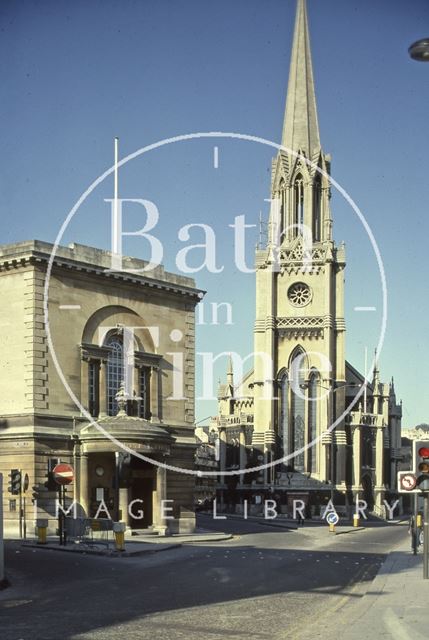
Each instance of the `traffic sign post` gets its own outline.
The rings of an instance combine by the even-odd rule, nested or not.
[[[417,440],[413,442],[413,469],[409,471],[402,471],[398,472],[398,493],[410,493],[422,495],[424,500],[423,545],[423,579],[429,579],[429,440]],[[417,535],[417,508],[415,505],[414,524],[414,535]]]
[[[73,468],[70,464],[64,463],[59,463],[53,468],[52,472],[54,480],[57,484],[62,486],[67,485],[72,483],[74,478],[74,472]]]
[[[329,531],[331,532],[335,532],[335,527],[338,522],[339,522],[339,518],[338,514],[334,511],[327,513],[326,520],[329,526]]]
[[[429,492],[424,492],[424,512],[423,533],[424,537],[423,544],[423,578],[428,580],[429,576]]]
[[[66,485],[71,484],[74,478],[74,471],[72,465],[65,463],[58,463],[52,470],[52,477],[58,486],[59,506],[62,507],[58,509],[58,522],[60,545],[66,546],[66,541],[65,518],[64,512],[66,507]]]
[[[412,493],[420,493],[421,491],[417,486],[417,478],[413,471],[399,471],[398,474],[398,492],[407,494]]]

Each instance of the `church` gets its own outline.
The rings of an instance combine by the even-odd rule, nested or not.
[[[363,499],[374,514],[385,516],[384,501],[396,498],[396,474],[401,456],[401,405],[397,403],[393,381],[387,384],[381,381],[376,356],[372,379],[368,380],[345,359],[344,289],[346,262],[345,247],[333,241],[333,219],[330,206],[330,158],[321,148],[309,36],[306,1],[298,0],[281,146],[272,163],[271,204],[267,243],[256,250],[256,304],[254,330],[254,367],[242,380],[235,380],[232,360],[229,365],[226,384],[219,385],[218,414],[209,427],[218,433],[220,447],[220,469],[218,499],[224,509],[240,512],[246,499],[256,512],[264,497],[275,497],[283,513],[290,512],[293,499],[303,499],[310,513],[317,513],[330,497],[338,509],[348,513],[356,499]]]

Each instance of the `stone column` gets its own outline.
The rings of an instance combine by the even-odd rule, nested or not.
[[[103,360],[100,362],[99,385],[99,418],[106,417],[108,413],[108,408],[107,385],[107,360]]]
[[[159,369],[153,366],[151,370],[150,383],[150,402],[151,420],[157,422],[159,421]]]
[[[133,408],[135,408],[137,417],[140,417],[140,411],[142,399],[141,400],[140,377],[140,372],[141,370],[139,365],[134,366],[133,375]]]
[[[239,455],[239,460],[240,470],[244,470],[246,468],[247,458],[246,454],[245,437],[245,427],[241,426],[240,430],[239,439],[239,448],[240,446]],[[242,484],[244,483],[244,475],[245,474],[241,473],[239,479],[239,483]]]
[[[81,452],[79,470],[80,468],[80,496],[79,501],[83,511],[89,518],[90,498],[89,484],[88,463],[88,454]]]
[[[167,476],[166,469],[161,466],[157,466],[156,477],[156,505],[153,505],[154,509],[153,510],[157,517],[153,529],[157,531],[159,535],[166,535],[168,531],[168,521],[165,516],[166,507],[170,506],[163,501],[167,501]]]
[[[80,449],[80,445],[76,442],[74,443],[73,456],[74,477],[73,488],[73,502],[80,504],[80,485],[81,481],[80,472],[80,462],[81,458]],[[83,515],[78,510],[77,515],[79,516]]]
[[[347,445],[346,435],[345,431],[343,427],[339,425],[336,429],[335,437],[337,445],[336,466],[336,485],[344,485],[346,480],[346,443]]]
[[[361,428],[358,426],[354,428],[353,437],[353,485],[358,491],[361,486],[361,468],[362,464],[361,457]]]
[[[382,427],[378,427],[376,431],[376,451],[375,480],[376,484],[375,489],[375,502],[378,508],[381,510],[384,497],[384,458],[384,430]]]
[[[130,518],[128,509],[129,503],[129,491],[128,487],[119,487],[119,503],[120,521],[125,522],[126,526],[130,526]]]
[[[226,470],[226,428],[221,426],[219,429],[219,467],[221,472]],[[221,485],[220,494],[220,510],[223,510],[224,504],[224,491],[223,487],[225,483],[225,476],[220,474],[219,479],[219,484]]]

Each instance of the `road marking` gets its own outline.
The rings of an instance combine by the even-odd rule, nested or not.
[[[216,168],[216,170],[219,166],[219,159],[218,146],[215,146],[214,149],[214,159],[213,157],[214,163],[214,168]]]
[[[376,307],[370,306],[356,306],[355,308],[354,306],[354,311],[360,311],[358,312],[364,311],[362,312],[368,311],[372,311],[370,312],[376,311]]]

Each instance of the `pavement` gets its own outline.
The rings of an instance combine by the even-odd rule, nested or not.
[[[389,554],[372,583],[359,600],[350,599],[330,617],[330,621],[323,629],[312,633],[313,638],[327,638],[340,635],[343,640],[362,640],[363,633],[370,633],[371,639],[408,640],[426,640],[429,636],[429,579],[423,580],[423,557],[421,552],[415,556],[411,553],[409,540]],[[304,634],[308,637],[308,629]]]
[[[34,548],[45,550],[76,553],[91,555],[115,557],[125,557],[140,556],[178,548],[185,544],[217,542],[229,540],[233,534],[206,530],[198,530],[192,534],[176,534],[169,536],[160,536],[144,533],[125,538],[124,551],[116,551],[113,538],[106,542],[98,541],[96,537],[93,542],[82,542],[68,541],[66,546],[59,545],[57,537],[48,539],[46,544],[40,545],[35,539],[27,540],[22,543],[22,547]]]

